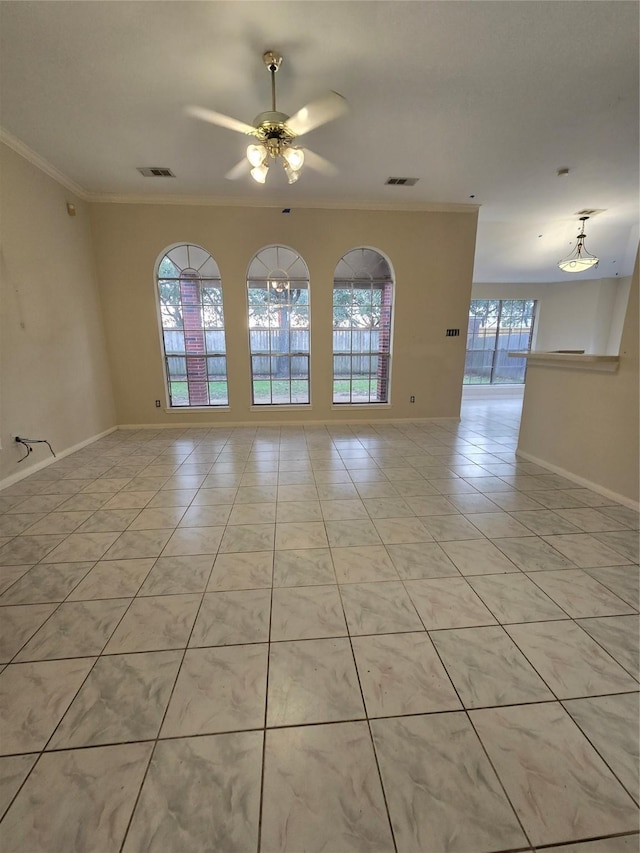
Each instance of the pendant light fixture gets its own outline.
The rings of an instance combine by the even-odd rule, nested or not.
[[[584,244],[586,236],[584,229],[584,223],[590,218],[587,216],[581,216],[579,221],[582,223],[581,232],[577,237],[577,244],[571,253],[564,259],[558,262],[558,266],[563,272],[572,273],[576,273],[597,268],[600,259],[589,253]]]

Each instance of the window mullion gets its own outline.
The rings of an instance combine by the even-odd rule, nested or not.
[[[502,300],[498,300],[498,312],[496,326],[496,331],[493,351],[490,375],[490,384],[494,384],[495,371],[498,354],[498,349],[500,336],[502,313],[502,307],[503,303]]]

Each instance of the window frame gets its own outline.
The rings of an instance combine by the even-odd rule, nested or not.
[[[332,378],[331,394],[332,405],[337,408],[348,406],[360,407],[365,406],[379,407],[391,405],[392,385],[393,347],[396,287],[395,274],[391,263],[387,256],[377,248],[368,246],[358,246],[350,249],[342,255],[335,267],[332,285]],[[379,306],[379,324],[376,330],[372,325],[367,329],[359,328],[351,324],[347,327],[337,324],[335,314],[336,305],[335,296],[336,290],[364,290],[369,289],[372,294],[370,305],[372,311],[376,307],[373,297],[373,290],[379,290],[381,294]],[[368,399],[354,399],[354,383],[353,358],[369,359]],[[383,268],[385,275],[355,274],[364,272],[353,267],[349,256],[359,252],[369,252],[376,256],[375,263]],[[369,332],[369,350],[353,350],[354,332]],[[340,358],[349,358],[351,363],[348,378],[337,378],[336,360]],[[349,336],[349,352],[335,349],[336,334],[340,332],[347,332]],[[336,399],[336,382],[348,382],[348,400]],[[378,388],[382,382],[386,389],[385,399],[372,399],[372,383]],[[353,270],[353,274],[348,277],[336,275],[342,264]],[[373,349],[371,345],[371,336],[374,331],[378,331],[378,347]],[[377,361],[376,378],[372,379],[371,362],[374,357]],[[389,301],[385,303],[385,288],[389,297]],[[381,344],[381,338],[387,345],[386,351]],[[389,311],[385,320],[385,307]],[[381,370],[381,360],[384,364]]]
[[[170,412],[225,410],[230,409],[230,401],[226,336],[226,317],[224,307],[224,290],[218,264],[212,254],[200,244],[189,242],[178,242],[165,247],[156,260],[154,275],[154,288],[160,349],[165,390],[165,411]],[[197,277],[199,293],[197,305],[199,309],[200,323],[197,328],[185,329],[183,313],[181,319],[181,325],[173,329],[164,326],[163,302],[161,296],[161,282],[176,282],[180,288],[182,281]],[[204,371],[207,403],[203,399],[190,403],[192,390],[188,361],[204,361]],[[187,403],[177,403],[172,384],[177,381],[171,374],[170,359],[185,359],[185,380],[187,387]],[[208,285],[219,292],[219,302],[212,302],[218,309],[222,325],[209,327],[203,314],[203,291]],[[184,350],[174,352],[168,351],[165,335],[170,332],[177,332],[183,335]],[[185,331],[192,331],[202,340],[202,351],[188,353]],[[207,334],[219,332],[222,336],[224,350],[209,350]],[[212,402],[211,386],[216,384],[224,385],[226,395],[221,402]],[[169,260],[178,272],[177,276],[162,276],[161,267],[165,259]],[[178,250],[186,250],[187,266],[180,267],[170,255]],[[209,374],[211,359],[224,361],[224,371],[220,374]],[[176,303],[183,312],[185,304],[181,293]],[[203,258],[199,264],[189,265],[192,256]],[[207,266],[211,267],[206,276],[198,272]],[[197,396],[195,379],[193,393]],[[182,275],[185,273],[195,273],[195,275]]]
[[[268,408],[300,408],[307,409],[311,407],[311,292],[309,268],[301,254],[288,245],[274,243],[263,247],[255,253],[248,264],[245,289],[250,381],[250,396],[252,409],[261,410]],[[268,321],[262,325],[252,325],[251,290],[264,290],[266,294],[264,310]],[[296,331],[306,334],[307,342],[306,351],[302,348],[291,348],[292,334]],[[257,358],[268,361],[268,378],[258,379],[259,373],[253,373]],[[273,359],[286,359],[288,363],[284,377],[278,378],[273,369]],[[274,399],[274,386],[277,382],[288,385],[288,400]],[[301,380],[294,379],[293,362],[297,359],[306,360],[306,369]],[[263,401],[255,395],[257,382],[267,382],[269,390],[268,400]],[[306,399],[294,399],[293,387],[296,380],[306,384]],[[282,336],[283,331],[288,341],[288,350],[272,349],[274,337]],[[288,311],[286,326],[272,325],[273,313]],[[254,350],[253,340],[261,333],[268,340],[268,346],[261,350]],[[300,303],[296,310],[297,300],[291,299],[293,291],[306,292],[306,301]],[[291,321],[296,314],[307,317],[306,324],[292,326]],[[275,266],[267,262],[270,253],[275,253]],[[284,299],[274,294],[286,294]],[[288,257],[288,262],[280,263]],[[257,275],[256,266],[261,273]]]
[[[536,324],[539,304],[537,299],[521,298],[508,298],[502,299],[480,298],[470,300],[466,343],[465,348],[465,363],[463,377],[463,388],[482,387],[523,386],[525,381],[527,364],[525,359],[518,360],[511,359],[510,369],[515,371],[519,367],[522,371],[522,379],[511,381],[495,381],[496,374],[500,367],[499,362],[500,353],[510,350],[511,346],[499,347],[501,333],[507,331],[510,340],[512,327],[502,325],[502,318],[505,313],[504,304],[522,303],[521,318],[530,317],[530,324],[528,328],[528,339],[525,347],[519,341],[515,351],[530,350],[536,333]],[[495,317],[495,330],[492,347],[483,346],[470,349],[468,345],[470,338],[469,330],[472,322],[481,315],[471,313],[473,303],[497,303],[498,307]],[[478,366],[468,367],[469,355],[475,353],[487,353],[491,351],[491,363]],[[471,376],[470,370],[482,371],[489,370],[489,381],[470,382],[465,380],[467,376]],[[524,307],[527,303],[531,303],[531,312],[527,314]],[[483,333],[482,338],[485,343],[491,339],[489,335]],[[471,333],[471,341],[477,338],[477,329]],[[518,329],[527,329],[526,325],[521,324]],[[523,332],[519,331],[518,338],[522,337]],[[485,316],[489,320],[488,310]]]

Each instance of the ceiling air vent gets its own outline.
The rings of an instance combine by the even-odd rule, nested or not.
[[[138,167],[138,171],[145,177],[156,177],[160,178],[171,177],[176,177],[169,168],[163,167]]]
[[[410,186],[414,186],[418,182],[419,178],[397,177],[390,177],[386,180],[385,185]]]

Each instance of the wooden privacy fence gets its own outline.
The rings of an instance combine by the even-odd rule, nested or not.
[[[306,377],[308,369],[309,331],[297,329],[251,329],[253,375],[270,375],[274,360],[291,356],[291,377]],[[334,376],[368,375],[377,373],[378,364],[379,330],[340,330],[333,330]],[[169,373],[174,380],[186,376],[186,351],[183,331],[164,331],[164,337]],[[225,351],[224,331],[205,331],[206,354],[210,356],[223,356]],[[209,357],[208,362],[208,375],[212,378],[226,375],[225,359]]]

